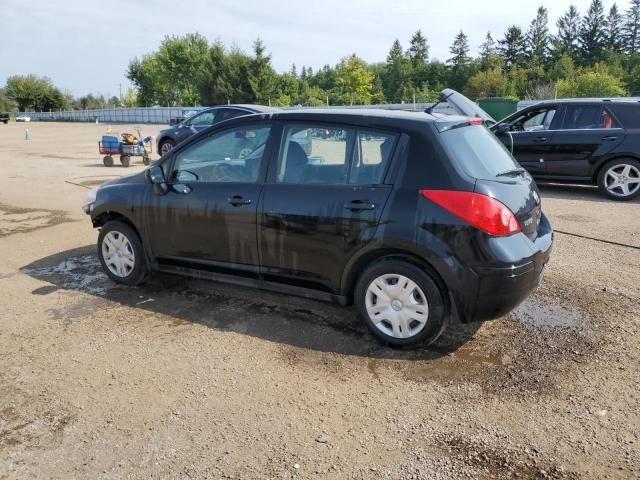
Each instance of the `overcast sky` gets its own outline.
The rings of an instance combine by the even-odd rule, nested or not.
[[[310,1],[172,0],[28,0],[0,0],[2,35],[0,42],[0,86],[9,75],[33,73],[50,77],[56,85],[77,95],[96,93],[118,95],[120,86],[125,90],[128,84],[125,74],[129,59],[156,50],[164,36],[199,32],[211,40],[218,38],[228,45],[235,44],[248,52],[255,37],[262,37],[271,55],[274,67],[279,71],[289,70],[292,64],[313,66],[314,70],[326,64],[335,65],[342,56],[355,53],[369,62],[384,61],[394,39],[399,38],[406,49],[412,33],[420,28],[428,38],[431,57],[446,60],[453,37],[461,29],[469,36],[473,55],[489,29],[498,39],[509,25],[516,24],[526,29],[541,3],[549,9],[551,29],[555,31],[555,21],[573,2],[584,15],[591,0],[454,0],[433,2],[424,0],[337,0]],[[628,0],[617,1],[622,12],[628,8]],[[607,11],[614,0],[604,0]]]

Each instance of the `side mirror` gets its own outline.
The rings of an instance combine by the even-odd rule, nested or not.
[[[156,193],[163,195],[167,193],[169,189],[166,182],[162,168],[158,165],[155,165],[145,171],[145,178],[148,182],[153,184],[155,189]]]
[[[509,124],[503,123],[502,124],[498,124],[494,127],[495,129],[496,134],[504,134],[511,130]]]

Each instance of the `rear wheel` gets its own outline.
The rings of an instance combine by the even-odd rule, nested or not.
[[[129,167],[130,165],[130,156],[126,155],[121,155],[120,158],[121,164],[125,167]]]
[[[442,294],[434,280],[422,268],[405,261],[394,259],[388,259],[373,264],[362,274],[356,286],[354,302],[359,315],[374,335],[384,343],[398,347],[407,347],[422,344],[428,345],[434,342],[445,328],[446,310]]]
[[[144,155],[143,158],[143,163],[145,166],[150,164],[150,159],[149,155]]]
[[[114,162],[113,157],[109,155],[106,155],[103,159],[103,163],[106,167],[110,167],[113,166]]]
[[[118,221],[110,221],[103,226],[98,237],[98,254],[102,267],[109,278],[115,282],[128,285],[137,285],[143,282],[148,272],[147,264],[143,248],[140,240],[134,229],[126,223]]]
[[[598,185],[603,193],[615,200],[630,200],[640,195],[640,162],[634,159],[618,159],[610,162],[603,167],[598,177]]]

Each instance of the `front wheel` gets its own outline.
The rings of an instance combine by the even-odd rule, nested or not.
[[[372,264],[360,277],[356,286],[354,300],[358,314],[375,336],[384,343],[396,347],[407,347],[419,344],[427,345],[433,343],[444,330],[446,318],[446,310],[443,296],[434,280],[421,268],[411,263],[395,259],[388,259]]]
[[[148,272],[147,262],[141,242],[136,231],[126,223],[118,221],[110,221],[103,226],[98,237],[98,255],[102,266],[105,272],[113,282],[129,285],[137,285],[143,282]]]
[[[159,152],[161,156],[163,156],[173,149],[176,145],[174,141],[170,139],[166,139],[161,142],[159,146]]]
[[[128,155],[121,155],[120,158],[121,164],[125,167],[129,167],[130,165],[130,156]]]
[[[598,186],[606,195],[615,200],[630,200],[640,195],[640,162],[634,159],[621,159],[611,161],[603,167],[598,177]]]

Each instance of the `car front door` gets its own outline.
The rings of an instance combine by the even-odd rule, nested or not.
[[[556,120],[556,107],[545,107],[528,110],[507,121],[508,131],[498,133],[498,137],[507,148],[512,150],[514,156],[522,166],[532,174],[537,175],[545,174],[546,168],[546,160],[551,148],[551,142],[554,134],[552,126]]]
[[[256,232],[258,200],[266,171],[265,159],[268,151],[271,125],[268,120],[244,125],[234,126],[218,131],[176,150],[171,160],[162,166],[169,186],[167,194],[159,194],[150,189],[147,195],[145,218],[147,236],[152,254],[160,264],[206,268],[219,268],[230,267],[257,272],[259,263]],[[240,159],[238,152],[248,139],[252,139],[255,149]]]
[[[551,177],[570,177],[578,179],[590,179],[593,174],[593,168],[599,161],[624,140],[624,132],[617,120],[606,107],[599,105],[569,105],[564,107],[562,123],[555,132],[551,141],[549,153],[545,159],[546,163],[546,170],[545,174]]]
[[[399,135],[395,133],[315,123],[284,123],[277,161],[271,163],[264,192],[259,239],[262,266],[261,272],[265,280],[288,283],[296,286],[313,288],[335,293],[338,289],[342,273],[349,257],[373,237],[392,186],[383,183]],[[306,138],[309,142],[302,146],[296,139]]]

